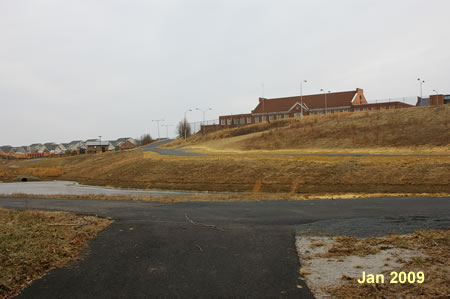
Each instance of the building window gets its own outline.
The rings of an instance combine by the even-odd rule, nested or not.
[[[275,117],[277,117],[277,120],[281,119],[281,114],[279,114]]]
[[[251,118],[252,117],[247,117],[247,123],[250,124],[252,123]]]
[[[240,123],[241,125],[245,124],[245,118],[243,117],[240,118]]]
[[[289,114],[284,114],[284,118],[286,119],[289,118]]]
[[[227,124],[230,125],[232,124],[232,119],[230,118],[231,119],[227,119]]]
[[[364,110],[362,111],[368,111],[368,108],[366,107],[362,109]]]
[[[262,122],[263,122],[267,121],[267,117],[266,116],[262,116]]]
[[[357,112],[361,110],[359,108],[355,108],[354,111]]]
[[[254,120],[255,123],[259,123],[259,117],[255,117]]]
[[[234,125],[238,125],[239,124],[239,120],[237,118],[233,120],[234,124]]]
[[[272,115],[270,115],[269,118],[269,120],[274,120],[274,116]]]
[[[386,109],[386,106],[381,106],[380,108],[381,110]]]
[[[393,109],[397,108],[393,105],[389,106],[389,109]]]
[[[225,119],[221,119],[221,125],[225,125]]]
[[[371,107],[371,110],[377,110],[377,108],[375,107]]]
[[[301,113],[294,113],[294,117],[300,117],[301,115]]]
[[[343,112],[348,112],[350,110],[346,109],[343,109]]]

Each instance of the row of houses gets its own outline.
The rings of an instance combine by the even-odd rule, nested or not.
[[[38,143],[27,146],[23,146],[15,147],[7,145],[5,146],[0,146],[0,153],[29,156],[29,157],[47,155],[57,155],[69,153],[85,154],[113,151],[117,151],[131,149],[137,147],[137,141],[132,138],[128,137],[126,138],[120,138],[116,140],[108,141],[101,141],[97,139],[89,139],[85,141],[81,140],[76,140],[69,143]]]
[[[318,94],[299,96],[276,98],[259,98],[258,104],[250,113],[219,116],[219,125],[209,125],[203,127],[203,131],[206,132],[233,127],[260,123],[268,121],[298,117],[310,115],[329,114],[345,112],[373,111],[406,108],[414,106],[398,101],[393,101],[372,103],[368,103],[364,94],[363,89],[357,88],[355,90],[339,92],[332,92]],[[415,106],[426,105],[436,105],[449,103],[450,99],[450,95],[433,95],[428,98],[418,99],[418,104]]]

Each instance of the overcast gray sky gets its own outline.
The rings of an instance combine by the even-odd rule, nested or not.
[[[0,145],[27,145],[38,142],[68,142],[75,139],[97,138],[110,139],[127,136],[136,137],[146,132],[157,138],[157,128],[152,119],[165,119],[165,123],[174,125],[181,120],[186,109],[213,108],[206,115],[206,119],[217,119],[218,115],[248,112],[256,106],[263,82],[265,98],[299,95],[299,82],[305,78],[304,94],[318,93],[321,88],[333,91],[342,91],[363,88],[368,101],[419,95],[418,77],[424,78],[423,94],[428,95],[435,89],[442,93],[450,93],[450,1],[379,0],[375,1],[211,1],[129,1],[100,0],[78,1],[43,0],[39,1],[0,0]],[[202,121],[202,112],[187,113],[189,121]],[[166,128],[161,128],[161,137],[166,137]],[[173,137],[174,126],[168,132]]]

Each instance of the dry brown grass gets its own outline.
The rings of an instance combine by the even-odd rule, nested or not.
[[[189,145],[193,150],[198,148],[213,151],[226,150],[296,150],[309,149],[334,151],[339,150],[371,149],[379,148],[383,150],[396,149],[417,149],[421,151],[432,151],[436,148],[441,152],[449,152],[450,136],[450,124],[449,120],[450,110],[449,104],[440,106],[418,107],[404,109],[350,113],[342,113],[326,115],[315,115],[297,119],[277,121],[245,127],[220,131],[204,136],[199,135],[191,138],[185,143],[179,140],[177,143]]]
[[[80,251],[87,246],[89,240],[93,238],[96,234],[110,224],[110,220],[91,217],[81,217],[66,213],[59,212],[25,211],[17,211],[0,209],[0,298],[10,298],[16,295],[34,280],[39,278],[52,269],[62,266],[68,262],[77,259]]]
[[[280,201],[287,200],[300,200],[337,199],[377,198],[396,197],[402,197],[406,198],[413,197],[431,197],[435,198],[442,197],[449,197],[450,193],[383,193],[337,194],[333,193],[325,194],[301,194],[303,195],[288,193],[248,193],[232,193],[228,194],[212,193],[197,194],[178,196],[137,196],[115,195],[75,195],[59,194],[55,195],[25,194],[20,193],[10,194],[0,194],[0,198],[33,198],[76,199],[113,200],[125,200],[146,201],[160,203],[186,202],[195,201],[255,201],[276,200]]]
[[[248,155],[221,155],[201,157],[187,157],[165,156],[154,153],[131,152],[103,154],[44,160],[22,165],[18,169],[6,170],[14,172],[7,175],[0,175],[0,179],[5,181],[17,175],[31,174],[38,169],[43,169],[38,176],[42,179],[55,179],[74,180],[84,184],[151,189],[191,190],[210,191],[252,191],[257,181],[261,181],[260,192],[288,192],[295,191],[300,194],[325,193],[450,193],[450,179],[448,175],[450,167],[450,157],[319,157]],[[62,174],[58,177],[41,175],[50,169],[60,169]]]
[[[0,177],[6,180],[10,180],[22,175],[27,175],[37,177],[50,178],[55,178],[59,177],[64,174],[60,167],[26,167],[22,168],[16,167],[9,167],[7,168],[0,168]]]
[[[425,280],[423,284],[412,284],[406,283],[390,284],[388,279],[382,284],[375,284],[375,286],[370,284],[359,284],[356,279],[352,280],[341,286],[326,290],[335,298],[380,298],[380,294],[386,298],[448,298],[450,287],[450,229],[445,230],[426,230],[418,231],[412,234],[404,235],[393,234],[383,238],[376,238],[358,239],[343,237],[342,241],[337,247],[343,255],[351,254],[346,249],[353,248],[355,254],[360,253],[358,247],[369,248],[376,248],[373,246],[382,245],[389,248],[404,248],[423,253],[425,257],[418,257],[405,261],[401,260],[404,266],[397,270],[397,272],[416,272],[423,271],[425,275]],[[388,272],[384,274],[386,278],[390,277]]]

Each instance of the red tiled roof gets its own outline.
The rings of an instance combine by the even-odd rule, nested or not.
[[[277,98],[269,99],[265,99],[264,102],[260,102],[257,106],[251,113],[260,113],[281,112],[288,111],[296,102],[301,103],[301,96],[295,96],[293,97]],[[353,99],[357,93],[356,89],[352,91],[350,91],[331,93],[327,93],[326,97],[327,101],[327,107],[330,108],[335,107],[350,106]],[[313,95],[303,95],[303,102],[308,108],[313,109],[325,109],[325,99],[324,94],[317,94]]]

